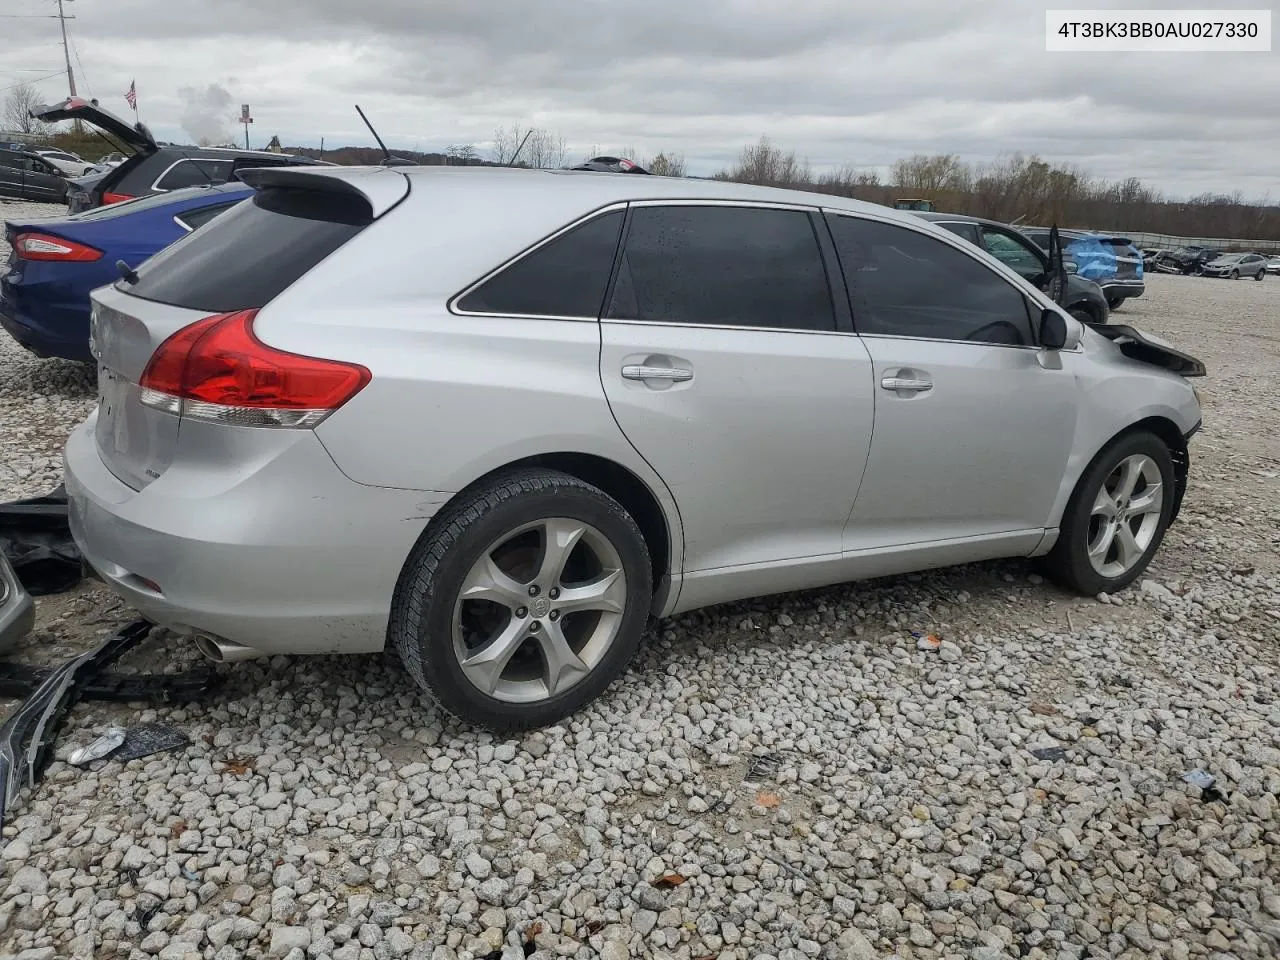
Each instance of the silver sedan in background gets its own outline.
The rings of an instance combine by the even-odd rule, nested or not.
[[[466,168],[247,170],[257,194],[93,296],[92,345],[99,364],[100,404],[65,446],[72,529],[88,561],[111,588],[156,622],[191,635],[209,657],[372,652],[393,644],[413,678],[457,716],[500,730],[552,724],[602,692],[630,663],[649,621],[725,601],[995,558],[1032,557],[1064,585],[1087,594],[1121,590],[1142,573],[1178,512],[1201,407],[1187,377],[1204,374],[1200,363],[1126,325],[1089,329],[989,253],[914,215],[848,199],[730,183],[615,173]]]

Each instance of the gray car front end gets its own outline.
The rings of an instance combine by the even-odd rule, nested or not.
[[[435,691],[474,675],[476,657],[454,638],[462,673],[414,653],[403,635],[428,575],[460,592],[438,621],[446,633],[469,597],[483,597],[527,619],[547,662],[546,691],[558,693],[552,626],[571,589],[530,580],[527,603],[480,557],[452,575],[434,559],[468,548],[464,522],[556,482],[593,517],[590,487],[629,517],[653,586],[634,621],[633,599],[601,599],[601,623],[625,610],[625,630],[639,630],[646,612],[661,616],[734,599],[984,559],[1052,554],[1079,484],[1107,450],[1129,435],[1158,437],[1178,465],[1176,498],[1185,484],[1188,438],[1201,421],[1197,397],[1187,379],[1070,317],[1011,269],[947,231],[905,213],[841,198],[698,180],[517,170],[350,169],[254,172],[244,176],[263,193],[305,194],[330,226],[346,217],[350,233],[259,303],[170,304],[161,291],[194,271],[184,251],[204,248],[236,263],[228,221],[270,214],[243,207],[179,242],[138,271],[142,279],[95,291],[93,337],[101,382],[99,407],[66,443],[65,462],[72,531],[88,562],[109,586],[154,622],[196,636],[207,655],[225,660],[272,653],[370,653],[394,638],[415,677]],[[837,326],[828,333],[609,319],[598,305],[581,316],[468,310],[463,294],[578,226],[616,212],[620,221],[641,209],[693,206],[797,212],[812,224],[830,273],[840,262],[823,223],[902,229],[998,276],[1043,330],[1052,314],[1066,332],[1059,346],[876,336],[854,330],[843,281],[832,289]],[[257,383],[272,391],[272,364],[305,360],[326,376],[365,378],[341,401],[268,410],[215,393],[170,397],[156,360],[201,323],[259,353]],[[492,724],[545,722],[573,700],[567,695],[535,698],[527,679],[494,681],[477,713],[443,695],[451,710]],[[639,584],[631,552],[609,547],[613,521],[602,514],[579,532],[606,568],[621,563]],[[573,671],[621,669],[587,642],[573,650]],[[235,353],[208,348],[212,384]],[[268,262],[280,254],[266,238],[252,256]],[[1138,508],[1115,494],[1116,518]],[[539,526],[546,556],[555,523]]]

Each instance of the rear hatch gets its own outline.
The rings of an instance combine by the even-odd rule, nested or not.
[[[409,189],[404,176],[371,190],[351,185],[363,171],[355,170],[333,177],[296,170],[254,170],[244,177],[258,190],[251,202],[242,203],[156,255],[138,269],[136,282],[121,281],[92,293],[91,349],[99,366],[99,400],[96,441],[103,462],[119,480],[137,491],[162,475],[174,459],[182,421],[180,409],[158,407],[152,394],[144,404],[143,374],[153,355],[169,336],[199,320],[263,307],[397,202]]]
[[[115,184],[120,182],[128,172],[158,150],[158,143],[145,125],[140,122],[131,125],[121,118],[81,97],[70,97],[58,104],[36,106],[29,111],[32,117],[47,123],[54,123],[68,120],[79,121],[99,130],[107,140],[124,152],[133,154],[122,163],[101,175],[90,175],[97,177],[95,182],[86,177],[68,191],[68,204],[73,213],[98,205]]]
[[[1114,252],[1116,261],[1115,278],[1125,280],[1143,279],[1143,259],[1141,251],[1137,249],[1132,240],[1122,237],[1099,237],[1105,245],[1109,245]]]

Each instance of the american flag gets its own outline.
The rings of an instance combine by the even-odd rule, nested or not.
[[[136,93],[136,81],[132,81],[129,89],[125,95],[125,98],[131,109],[136,110],[136,104],[137,100]]]

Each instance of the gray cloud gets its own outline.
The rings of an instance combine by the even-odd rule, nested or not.
[[[205,5],[146,0],[119,0],[111,5],[80,3],[73,26],[88,75],[103,100],[125,111],[120,95],[136,75],[143,118],[162,136],[179,136],[184,106],[179,90],[219,84],[234,101],[253,103],[259,140],[278,132],[285,142],[371,142],[350,105],[360,101],[389,143],[420,148],[467,141],[482,146],[498,125],[532,122],[561,132],[575,157],[596,148],[683,151],[693,173],[711,173],[764,133],[819,166],[881,167],[911,152],[952,152],[977,162],[1019,151],[1077,165],[1100,177],[1136,176],[1172,194],[1241,190],[1250,196],[1280,195],[1280,178],[1264,160],[1280,152],[1280,130],[1274,122],[1280,67],[1274,54],[1046,54],[1043,10],[1050,5],[1014,0],[908,0],[876,5],[817,0],[787,5],[756,0],[649,0],[641,5],[591,0],[490,1],[419,0],[219,0],[215,17]],[[25,67],[59,52],[34,46],[50,39],[51,21],[7,21],[16,25],[3,61]],[[1127,1],[1126,7],[1162,7],[1166,3]],[[19,78],[0,67],[0,86]]]

